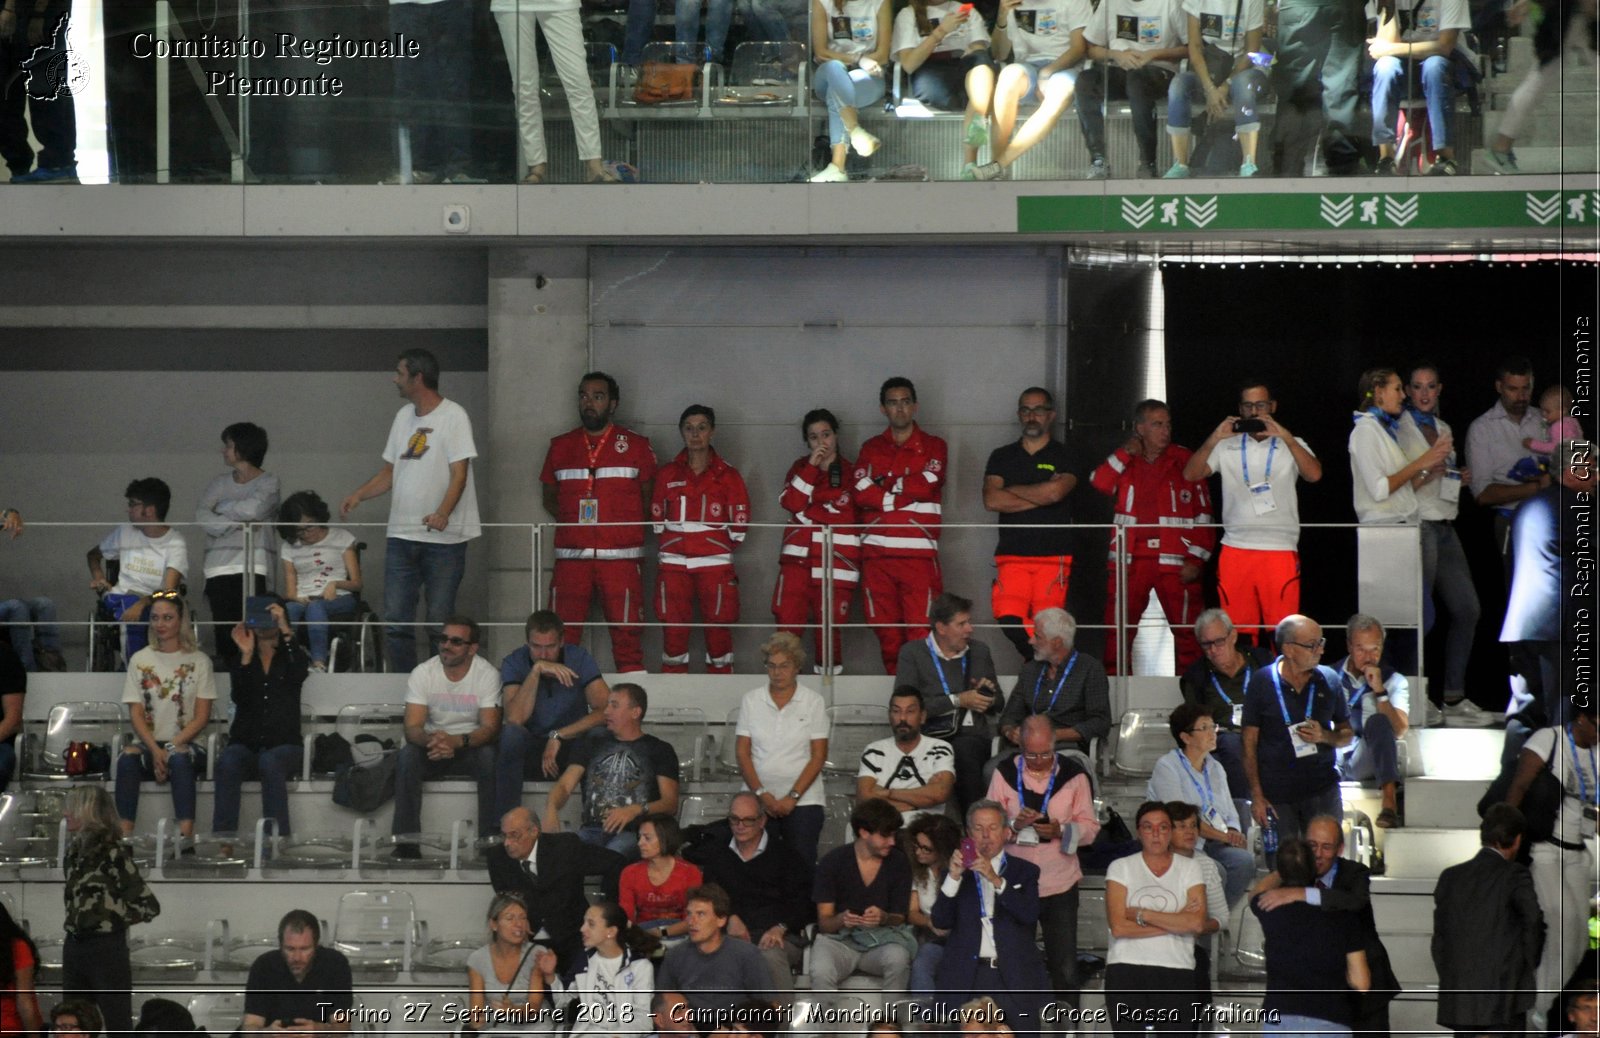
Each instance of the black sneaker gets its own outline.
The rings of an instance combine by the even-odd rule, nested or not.
[[[1383,176],[1391,176],[1396,175],[1396,167],[1393,157],[1384,157],[1379,160],[1373,171],[1374,175]]]
[[[1435,162],[1430,169],[1428,175],[1433,176],[1455,176],[1458,172],[1457,166],[1453,158],[1445,157]]]
[[[1141,162],[1137,169],[1136,175],[1138,179],[1154,179],[1159,176],[1154,161],[1150,162]]]
[[[398,861],[418,861],[422,859],[421,848],[415,844],[401,844],[395,846],[391,853],[391,860]]]

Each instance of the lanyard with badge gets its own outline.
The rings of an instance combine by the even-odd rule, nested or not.
[[[1214,688],[1226,704],[1230,707],[1231,715],[1231,726],[1238,729],[1242,724],[1243,702],[1235,703],[1225,691],[1216,673],[1212,671],[1209,676]]]
[[[588,475],[585,493],[590,496],[582,497],[579,502],[578,522],[584,524],[597,524],[599,520],[598,498],[594,496],[594,488],[600,457],[614,430],[614,426],[608,425],[607,429],[592,447],[586,446]]]
[[[984,898],[984,891],[986,884],[984,877],[973,871],[978,897],[978,906],[980,917],[980,925],[988,923],[989,911]],[[1006,857],[1003,851],[1000,856],[1000,863],[996,871],[996,875],[1003,875],[1006,862]],[[991,897],[994,891],[991,887]]]
[[[1044,711],[1040,711],[1038,707],[1038,699],[1043,683],[1047,668],[1041,667],[1037,676],[1032,698],[1031,708],[1033,713],[1051,713],[1075,665],[1078,654],[1075,650],[1067,661],[1062,674],[1056,685],[1048,705]]]
[[[1596,812],[1600,810],[1600,756],[1595,748],[1591,746],[1591,772],[1596,776],[1596,788],[1593,801],[1591,800],[1586,777],[1581,767],[1578,750],[1570,724],[1564,728],[1569,747],[1569,758],[1579,781],[1579,799],[1585,815],[1591,819],[1595,817]]]
[[[1215,804],[1215,798],[1208,772],[1204,769],[1199,770],[1199,778],[1196,777],[1196,772],[1181,749],[1172,751],[1181,759],[1183,771],[1201,798],[1201,818],[1215,830],[1226,831],[1227,827],[1221,813]],[[1205,782],[1202,789],[1201,778]]]
[[[1317,744],[1306,741],[1299,733],[1297,728],[1291,718],[1283,695],[1279,670],[1283,657],[1280,656],[1271,666],[1271,676],[1280,709],[1296,758],[1303,758],[1313,756],[1317,753]],[[1301,723],[1321,723],[1313,721],[1312,713],[1315,697],[1315,674],[1307,681],[1305,716]]]
[[[1367,691],[1366,679],[1364,675],[1357,681],[1350,676],[1347,671],[1341,671],[1341,679],[1347,689],[1351,689],[1348,704],[1352,719],[1352,725],[1359,730],[1361,726],[1362,711],[1359,706]]]
[[[1249,493],[1255,515],[1267,515],[1277,510],[1270,481],[1273,460],[1278,438],[1270,437],[1267,451],[1266,471],[1261,483],[1251,483],[1248,462],[1249,434],[1241,432],[1241,464],[1244,484]]]
[[[1039,815],[1048,821],[1048,809],[1059,771],[1059,763],[1054,763],[1043,793]],[[1019,756],[1018,761],[1016,786],[1018,797],[1019,811],[1027,809],[1024,781],[1025,759]],[[1016,834],[1016,843],[1023,846],[1034,846],[1040,842],[1037,831],[1031,825]]]
[[[954,695],[950,690],[943,666],[944,661],[936,647],[933,634],[929,633],[926,642],[935,672],[940,682],[944,695],[949,698]],[[971,711],[958,708],[959,725],[969,727],[974,724]],[[960,657],[963,682],[967,680],[970,655],[970,650]]]

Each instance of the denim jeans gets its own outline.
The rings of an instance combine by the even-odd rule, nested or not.
[[[141,782],[154,779],[153,760],[148,750],[141,745],[136,752],[123,752],[117,761],[115,771],[114,798],[119,818],[129,822],[136,821]],[[191,746],[186,753],[168,753],[169,776],[175,817],[180,821],[193,821],[196,814],[196,779],[205,769],[205,753],[198,746]]]
[[[124,659],[124,667],[133,655],[148,644],[148,625],[143,620],[136,622],[122,625],[122,635]],[[113,621],[119,620],[124,612],[143,596],[135,594],[106,594],[101,599],[106,615]]]
[[[431,626],[428,632],[431,657],[441,623],[454,612],[455,598],[465,570],[467,543],[433,544],[389,536],[386,541],[384,608],[386,643],[391,671],[407,674],[417,665],[416,632],[409,624],[416,618],[418,593],[426,595],[426,619]],[[418,6],[399,3],[396,7]]]
[[[1153,65],[1130,71],[1113,65],[1097,66],[1081,72],[1077,81],[1076,106],[1090,156],[1104,156],[1106,147],[1104,102],[1110,85],[1124,84],[1131,111],[1133,131],[1142,163],[1155,163],[1157,145],[1154,104],[1166,94],[1174,74],[1172,70]]]
[[[467,170],[470,125],[469,80],[472,63],[472,9],[466,0],[442,0],[436,3],[397,2],[389,5],[390,30],[421,42],[420,56],[408,59],[403,56],[393,62],[393,82],[398,124],[408,128],[413,169],[438,174],[441,179]]]
[[[1234,74],[1229,81],[1228,88],[1236,132],[1255,132],[1260,130],[1260,120],[1257,110],[1258,99],[1265,84],[1265,76],[1258,68],[1249,68]],[[1187,133],[1192,123],[1192,104],[1204,108],[1205,95],[1200,85],[1198,77],[1193,71],[1184,71],[1175,77],[1168,90],[1167,127],[1169,134]]]
[[[945,944],[933,941],[928,941],[921,944],[911,966],[910,992],[914,995],[929,995],[938,993],[936,975],[945,953]]]
[[[784,841],[799,854],[809,866],[814,866],[818,857],[818,848],[823,827],[825,823],[825,811],[822,805],[796,806],[787,817],[769,819],[769,825],[776,827]]]
[[[0,603],[0,625],[10,625],[11,644],[26,671],[35,673],[38,669],[32,642],[36,636],[41,648],[59,652],[60,646],[58,629],[55,624],[57,613],[55,604],[49,597],[40,597],[27,600],[10,599]]]
[[[492,744],[466,750],[451,758],[437,761],[428,760],[425,748],[408,742],[399,749],[397,759],[393,821],[391,831],[395,835],[415,833],[421,830],[422,781],[454,776],[472,778],[476,781],[478,806],[477,826],[480,837],[498,831],[495,796],[495,749]]]
[[[1337,752],[1338,770],[1342,779],[1355,781],[1373,779],[1380,783],[1397,782],[1402,779],[1398,767],[1397,738],[1392,722],[1379,712],[1364,718],[1356,739],[1351,745]]]
[[[1303,838],[1310,820],[1319,815],[1330,815],[1336,818],[1342,818],[1341,788],[1336,783],[1324,791],[1297,801],[1278,801],[1267,795],[1276,819],[1280,843],[1293,839]],[[1276,866],[1269,855],[1268,867]]]
[[[706,41],[713,62],[722,62],[735,0],[707,0]],[[699,35],[701,0],[676,0],[674,17],[676,42],[684,49],[692,51]],[[629,14],[628,35],[625,40],[625,52],[632,52],[634,44],[634,18],[631,4]],[[638,45],[641,52],[648,35],[649,22],[639,37]],[[653,21],[654,5],[650,3],[651,16]],[[634,0],[634,6],[641,1]]]
[[[1256,879],[1256,865],[1253,852],[1247,847],[1234,847],[1222,841],[1208,839],[1204,846],[1205,853],[1220,865],[1223,872],[1225,896],[1231,909],[1246,892]]]
[[[328,663],[330,640],[328,626],[330,619],[353,617],[357,610],[357,598],[351,594],[340,594],[330,601],[319,597],[309,603],[287,602],[285,608],[288,620],[295,626],[305,623],[308,631],[310,660],[314,663]]]
[[[597,847],[602,847],[629,860],[637,858],[637,832],[625,829],[614,834],[606,832],[602,826],[584,826],[579,829],[577,834],[584,843]]]
[[[872,75],[860,69],[848,69],[838,60],[829,60],[816,67],[812,92],[827,105],[830,144],[837,145],[847,140],[847,132],[839,114],[840,108],[858,108],[869,105],[883,97],[885,92],[885,81],[882,75]]]
[[[299,774],[304,747],[297,745],[283,745],[258,751],[234,742],[221,751],[215,767],[215,796],[212,830],[219,832],[238,831],[242,783],[258,778],[261,784],[262,814],[276,821],[278,833],[285,836],[290,834],[288,783]]]
[[[1386,56],[1376,60],[1373,70],[1372,107],[1372,140],[1375,145],[1392,144],[1396,142],[1396,125],[1400,102],[1407,85],[1407,63],[1395,56]],[[1421,85],[1426,104],[1433,149],[1449,147],[1449,110],[1453,102],[1453,90],[1450,80],[1450,59],[1444,55],[1432,55],[1423,60],[1420,73]]]
[[[1350,1036],[1352,1032],[1351,1028],[1325,1020],[1294,1014],[1280,1014],[1277,1020],[1264,1023],[1263,1030],[1268,1033],[1292,1037],[1303,1035],[1332,1036]]]
[[[1481,611],[1480,604],[1460,539],[1449,521],[1430,521],[1421,523],[1422,567],[1424,594],[1429,599],[1442,604],[1449,617],[1449,628],[1446,638],[1443,690],[1446,699],[1458,698],[1464,693],[1467,668]]]

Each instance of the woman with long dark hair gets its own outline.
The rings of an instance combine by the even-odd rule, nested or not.
[[[70,838],[65,857],[65,940],[63,950],[63,997],[92,1001],[98,1006],[109,1034],[116,1035],[131,1030],[133,1023],[131,997],[131,968],[127,936],[128,926],[155,919],[161,907],[120,837],[119,818],[111,797],[101,785],[74,785],[65,798],[63,812]]]
[[[313,491],[299,491],[287,497],[279,508],[277,531],[284,542],[282,553],[283,590],[288,617],[292,625],[306,624],[312,670],[326,671],[330,653],[329,620],[355,617],[358,607],[357,593],[363,588],[356,538],[348,529],[329,527],[330,507]]]
[[[540,966],[553,1000],[569,995],[576,996],[567,1017],[576,1018],[570,1034],[618,1037],[640,1033],[648,1016],[654,984],[654,968],[648,957],[659,945],[655,938],[630,923],[620,904],[603,901],[587,908],[579,931],[587,957],[571,975],[556,977],[554,955],[542,958]]]
[[[0,1034],[42,1035],[42,1019],[34,987],[34,980],[39,959],[37,949],[29,935],[14,920],[4,904],[0,902]]]
[[[924,995],[935,992],[935,976],[943,956],[945,932],[933,927],[931,915],[949,859],[960,843],[962,834],[960,825],[944,814],[920,815],[902,831],[905,851],[912,864],[912,890],[907,919],[916,929],[919,947],[912,965],[911,986],[913,994]]]

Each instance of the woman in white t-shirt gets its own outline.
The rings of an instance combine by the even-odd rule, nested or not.
[[[128,704],[130,721],[135,737],[117,762],[115,773],[115,799],[124,836],[134,831],[141,783],[147,780],[171,784],[173,803],[181,837],[193,837],[197,777],[204,769],[204,749],[194,742],[206,728],[216,694],[211,659],[197,649],[183,598],[175,591],[154,591],[148,612],[151,643],[133,655],[126,673],[122,701]]]
[[[554,956],[542,960],[541,969],[548,968],[544,978],[554,1001],[563,1001],[565,996],[575,995],[576,1005],[567,1009],[567,1018],[576,1020],[570,1035],[590,1035],[617,1038],[641,1033],[647,1021],[654,983],[654,969],[648,955],[659,945],[655,938],[632,924],[618,903],[607,901],[590,906],[585,912],[579,933],[587,956],[566,978],[556,977]]]
[[[1207,917],[1205,879],[1196,861],[1173,853],[1171,846],[1172,822],[1163,803],[1152,801],[1140,805],[1135,818],[1141,853],[1114,860],[1107,871],[1105,901],[1110,934],[1104,985],[1106,1005],[1114,1033],[1136,1034],[1146,1031],[1193,1033],[1190,1004],[1195,996],[1195,936],[1203,931]]]
[[[858,124],[857,110],[884,97],[884,76],[890,48],[891,4],[886,0],[811,0],[812,55],[817,63],[812,92],[827,105],[831,163],[811,178],[811,182],[840,182],[848,179],[843,166],[851,148],[864,157],[873,154],[881,142]]]
[[[993,101],[995,73],[990,53],[1009,54],[1005,26],[998,22],[993,37],[971,5],[948,0],[937,3],[913,0],[896,15],[891,49],[895,59],[907,76],[911,96],[930,108],[942,110],[966,110],[963,124],[964,174],[969,180],[980,149],[988,140],[987,120]]]
[[[761,646],[769,683],[744,695],[735,727],[735,755],[740,774],[785,842],[810,865],[815,865],[825,813],[826,798],[822,770],[827,758],[829,725],[826,703],[818,693],[798,684],[798,676],[805,663],[805,653],[797,635],[778,631]]]
[[[1001,0],[996,23],[997,30],[1005,30],[1012,60],[1001,70],[995,90],[990,162],[973,168],[973,180],[1007,179],[1010,166],[1048,135],[1073,99],[1076,77],[1088,53],[1082,32],[1092,14],[1088,0]],[[1038,100],[1038,107],[1013,138],[1019,106],[1029,100]],[[997,59],[1006,56],[997,45],[990,49]]]
[[[312,671],[327,670],[330,643],[328,625],[331,619],[354,617],[357,611],[356,593],[363,587],[355,536],[345,529],[329,527],[330,509],[315,491],[303,491],[290,495],[279,508],[277,530],[285,543],[282,555],[285,607],[291,625],[307,624]]]
[[[517,1033],[540,1033],[552,1030],[550,1009],[546,1003],[545,964],[554,969],[555,954],[546,947],[532,943],[526,905],[519,894],[499,893],[492,900],[488,912],[489,944],[472,952],[467,961],[471,1015],[461,1028],[463,1034],[500,1028]]]
[[[1264,0],[1185,0],[1186,35],[1190,68],[1178,73],[1169,88],[1167,125],[1174,162],[1165,176],[1172,179],[1189,177],[1191,107],[1198,102],[1212,118],[1222,118],[1231,107],[1242,158],[1239,176],[1252,177],[1259,173],[1256,161],[1260,124],[1257,104],[1266,84],[1265,73],[1254,65],[1249,54],[1260,51],[1264,28]]]

